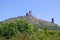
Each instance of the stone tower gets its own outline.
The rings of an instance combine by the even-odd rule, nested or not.
[[[54,25],[54,18],[52,18],[52,22]]]
[[[32,12],[33,11],[29,10],[29,16],[32,16]]]
[[[32,16],[32,11],[30,9],[28,13],[26,13],[26,16]]]
[[[28,12],[27,14],[26,12],[26,16],[29,16]]]

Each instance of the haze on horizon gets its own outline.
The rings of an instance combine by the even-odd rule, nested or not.
[[[59,20],[60,14],[60,0],[0,0],[0,21],[3,21],[7,19],[19,16],[24,16],[26,13],[27,12],[30,10],[32,10],[33,16],[37,17],[36,18],[45,20],[51,22],[51,18],[54,18],[55,19],[55,23],[60,25],[60,18]]]

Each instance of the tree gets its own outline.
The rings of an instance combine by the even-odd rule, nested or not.
[[[3,22],[0,26],[1,26],[0,29],[0,34],[1,36],[6,38],[7,39],[8,39],[13,36],[19,34],[26,32],[27,33],[32,34],[34,30],[33,26],[28,22],[25,20],[17,20],[13,21]]]
[[[34,30],[33,25],[32,25],[28,22],[25,20],[18,20],[17,23],[18,29],[21,33],[26,32],[30,34],[33,33]]]

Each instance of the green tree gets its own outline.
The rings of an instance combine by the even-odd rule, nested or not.
[[[13,21],[3,22],[0,26],[1,26],[0,29],[0,33],[1,37],[5,37],[6,39],[10,39],[9,38],[18,34],[20,34],[25,32],[31,34],[32,34],[34,30],[33,26],[31,24],[25,20],[17,20]]]
[[[11,22],[13,21],[9,22],[5,22],[1,24],[0,33],[1,36],[7,38],[7,39],[14,35],[18,33],[16,22],[15,21]]]
[[[26,32],[30,34],[34,32],[34,30],[33,25],[32,25],[28,22],[25,20],[18,20],[17,23],[18,29],[21,33]]]

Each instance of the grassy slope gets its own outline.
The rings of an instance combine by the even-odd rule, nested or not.
[[[12,20],[15,21],[21,19],[25,19],[29,22],[34,25],[35,28],[45,29],[46,28],[52,30],[60,30],[60,27],[56,24],[54,24],[50,22],[44,20],[38,19],[33,16],[19,16],[17,17],[16,17],[5,20],[6,21],[8,22]],[[2,23],[1,21],[0,24]],[[3,20],[3,22],[4,22],[4,21]]]
[[[22,33],[22,34],[11,37],[9,40],[60,40],[60,30],[59,32],[60,28],[59,26],[49,26],[40,24],[38,25],[34,25],[35,29],[35,32],[31,35],[30,35],[27,33]],[[3,38],[0,37],[1,40],[5,40],[7,39]],[[8,22],[9,22],[9,21],[8,20]],[[49,31],[49,29],[50,29],[50,30]],[[52,29],[52,30],[51,31],[51,29]]]
[[[18,36],[12,37],[9,40],[60,40],[60,32],[55,30],[47,30],[46,32],[45,30],[41,30],[40,28],[38,31],[31,35],[28,35],[28,33],[24,33],[20,35],[17,35]],[[0,39],[2,39],[3,40],[1,37]],[[4,40],[5,40],[5,39]]]

